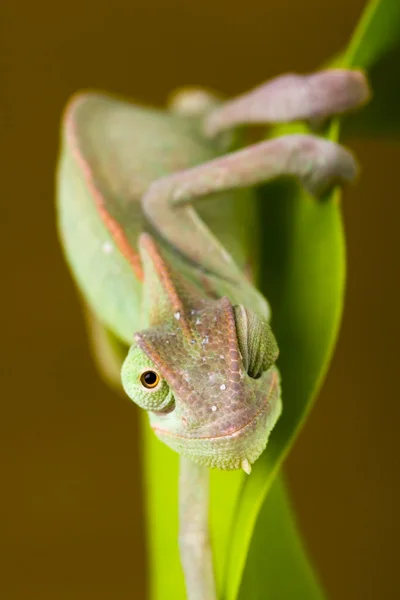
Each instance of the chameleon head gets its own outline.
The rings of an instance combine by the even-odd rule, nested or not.
[[[279,375],[274,364],[278,355],[277,345],[269,324],[254,312],[239,305],[233,306],[227,297],[215,299],[171,267],[171,261],[165,260],[156,244],[149,235],[143,233],[139,242],[144,273],[142,319],[148,328],[135,334],[133,343],[123,365],[121,374],[123,386],[130,399],[149,412],[150,423],[157,436],[171,448],[201,464],[222,469],[244,469],[247,473],[266,446],[269,434],[278,419],[281,409]]]
[[[151,426],[158,437],[175,451],[207,466],[230,470],[242,468],[250,473],[252,463],[260,456],[266,446],[269,434],[278,419],[281,409],[279,375],[274,363],[278,354],[277,346],[269,325],[259,317],[240,306],[233,307],[227,298],[212,301],[212,310],[210,305],[191,311],[190,318],[175,314],[172,320],[138,333],[122,368],[122,382],[127,395],[140,406],[149,411]],[[185,318],[185,328],[180,320]]]

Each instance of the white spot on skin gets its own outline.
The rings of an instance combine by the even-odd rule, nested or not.
[[[170,343],[169,340],[166,340],[166,344],[169,344]]]
[[[220,387],[221,390],[225,390],[226,389],[226,385],[225,384],[221,384]]]
[[[202,341],[202,345],[204,345],[208,343],[209,343],[209,337],[207,336],[205,336]]]
[[[211,408],[211,409],[214,413],[217,409],[217,408],[214,404]]]
[[[224,249],[222,249],[222,255],[225,261],[227,262],[231,262],[231,257],[228,252]]]
[[[195,345],[195,340],[192,339],[190,343],[193,345],[194,343]]]
[[[206,362],[206,357],[203,357],[202,360],[204,362]]]
[[[201,321],[198,317],[195,323],[197,325],[201,324]]]
[[[174,312],[174,316],[176,320],[179,320],[180,318],[180,313],[179,311],[175,313]]]
[[[224,355],[219,355],[220,358],[223,359],[225,358]]]
[[[251,472],[251,465],[248,460],[247,458],[246,458],[241,461],[241,466],[245,473],[249,475]]]
[[[107,241],[102,244],[102,251],[106,254],[108,254],[112,253],[113,249],[111,242]]]

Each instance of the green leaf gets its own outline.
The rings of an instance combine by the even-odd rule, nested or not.
[[[359,113],[355,113],[349,116],[344,120],[343,127],[343,137],[398,137],[400,133],[400,83],[399,76],[400,54],[400,46],[397,49],[380,60],[378,64],[372,68],[370,78],[374,95],[370,104]]]
[[[146,507],[147,552],[149,567],[149,597],[153,600],[167,600],[172,589],[174,600],[186,600],[183,575],[180,563],[178,544],[178,484],[179,456],[157,439],[149,425],[147,412],[141,411],[143,444],[144,450],[144,476]]]
[[[178,544],[178,482],[179,456],[159,441],[149,427],[147,414],[142,413],[142,429],[144,453],[144,469],[147,522],[146,527],[147,531],[150,580],[150,599],[155,600],[169,600],[173,589],[173,600],[186,600],[183,575],[180,563]],[[217,584],[221,593],[223,571],[226,561],[230,531],[239,490],[244,477],[241,472],[227,472],[211,470],[210,527],[213,550],[213,558]]]
[[[294,521],[291,509],[288,502],[286,490],[281,477],[276,477],[273,483],[259,515],[242,582],[240,597],[255,600],[265,600],[269,598],[276,600],[311,600],[323,600],[321,588],[308,562],[299,536]],[[258,551],[262,544],[263,552]]]
[[[400,54],[400,2],[396,0],[374,0],[368,4],[363,16],[341,61],[342,66],[363,68],[368,70],[373,96],[371,103],[363,110],[347,117],[344,121],[343,128],[343,136],[360,135],[377,136],[382,135],[387,136],[398,135],[400,131],[400,81],[399,76]]]
[[[233,600],[237,595],[255,522],[267,492],[298,431],[311,407],[313,399],[326,371],[336,337],[342,310],[345,268],[344,240],[339,205],[339,190],[319,202],[292,184],[281,182],[261,190],[262,202],[260,207],[263,217],[263,290],[271,302],[273,318],[272,325],[281,350],[279,365],[282,376],[284,411],[272,434],[266,451],[254,466],[253,472],[244,485],[236,511],[231,539],[229,561],[224,580],[225,598]],[[259,595],[264,593],[264,598],[280,597],[281,590],[273,590],[268,596],[263,588],[263,579],[259,573],[258,584],[254,583],[253,578],[245,578],[240,595],[241,599],[249,597],[246,581],[259,586]],[[256,551],[267,558],[269,545],[277,542],[258,535],[253,541]],[[281,515],[271,516],[281,520]],[[315,598],[322,596],[319,591]],[[301,578],[297,585],[302,586]]]
[[[367,5],[353,34],[347,49],[341,62],[342,66],[350,68],[357,67],[368,69],[372,67],[389,52],[400,45],[400,3],[396,0],[371,0]]]
[[[240,598],[286,598],[284,590],[285,578],[292,577],[299,592],[295,598],[321,598],[321,592],[314,583],[306,592],[310,573],[301,545],[297,544],[297,559],[293,561],[295,549],[284,546],[277,529],[263,532],[268,523],[279,522],[283,531],[288,517],[283,508],[277,509],[277,503],[264,498],[310,409],[327,370],[336,339],[342,313],[345,277],[345,256],[344,237],[340,209],[340,191],[336,190],[328,197],[317,201],[291,183],[281,182],[260,189],[260,212],[263,225],[262,274],[262,290],[271,303],[273,316],[272,324],[281,350],[279,365],[282,375],[284,412],[271,436],[266,452],[254,467],[253,473],[244,483],[234,515],[234,522],[229,544],[229,555],[223,582],[223,600],[236,600],[240,589]],[[369,4],[351,41],[348,49],[336,66],[360,66],[366,68],[382,65],[390,50],[396,49],[400,33],[400,3],[396,0],[384,0]],[[280,547],[281,557],[285,556],[285,564],[281,566],[281,577],[274,577],[267,582],[264,574],[271,559],[271,547]],[[339,121],[335,121],[329,131],[330,139],[337,140],[339,132]],[[377,104],[381,103],[381,89],[379,85],[374,91]],[[261,507],[256,534],[252,539],[253,530]],[[285,129],[277,127],[272,135],[280,135]],[[247,564],[242,585],[241,580],[247,558]],[[383,115],[386,106],[379,108]],[[250,558],[246,557],[250,547]]]

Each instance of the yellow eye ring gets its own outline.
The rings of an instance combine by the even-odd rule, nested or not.
[[[146,370],[148,371],[143,372],[140,378],[141,383],[144,387],[148,389],[152,389],[156,387],[158,384],[160,380],[159,376],[156,372],[151,370]]]

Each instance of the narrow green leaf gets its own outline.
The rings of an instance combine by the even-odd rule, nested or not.
[[[224,599],[234,600],[237,596],[249,546],[258,513],[274,477],[290,447],[299,428],[304,421],[326,370],[336,337],[342,309],[345,270],[343,233],[339,205],[339,191],[321,201],[315,200],[292,184],[281,182],[260,190],[262,201],[260,208],[263,220],[263,290],[271,302],[273,313],[273,326],[281,351],[279,366],[282,376],[284,411],[271,436],[266,452],[254,466],[252,475],[245,481],[235,514],[228,564],[224,579]],[[275,541],[257,536],[253,541],[259,553],[267,558],[267,546]],[[258,584],[265,599],[279,597],[280,589],[274,589],[269,596],[263,588],[262,577],[259,573]],[[250,597],[245,578],[242,586],[240,598]],[[299,562],[305,564],[305,559],[299,557]],[[305,583],[300,579],[297,585],[301,586]],[[315,598],[322,597],[319,591]]]
[[[399,76],[400,54],[400,0],[373,0],[369,4],[353,36],[350,44],[341,61],[342,66],[368,68],[373,94],[372,102],[363,110],[347,117],[343,124],[343,135],[393,136],[400,134],[400,80]]]
[[[144,468],[146,507],[147,516],[146,525],[148,545],[147,549],[150,577],[150,600],[170,600],[172,591],[174,600],[186,600],[183,575],[180,563],[178,543],[178,484],[179,456],[159,441],[149,427],[147,414],[142,414],[142,430],[144,453]],[[241,472],[223,472],[215,469],[211,471],[210,526],[214,565],[218,589],[221,589],[223,569],[225,565],[229,540],[229,535],[238,494],[243,478]]]
[[[253,531],[259,510],[263,507],[257,527],[269,522],[280,522],[283,529],[285,518],[272,501],[263,502],[277,472],[307,415],[326,372],[336,339],[342,311],[345,275],[345,256],[344,239],[340,210],[340,192],[336,191],[321,201],[315,200],[292,184],[282,182],[260,189],[260,212],[263,224],[262,288],[272,305],[273,325],[281,351],[279,365],[282,375],[284,410],[281,418],[272,434],[266,453],[254,466],[253,474],[244,483],[234,515],[234,523],[229,545],[229,554],[223,585],[223,600],[236,600],[239,589],[241,598],[257,597],[265,599],[285,598],[282,578],[272,578],[267,586],[262,575],[268,567],[270,545],[280,541],[257,532],[250,547]],[[334,62],[336,66],[359,66],[369,69],[387,59],[388,52],[396,48],[399,38],[400,3],[396,0],[383,0],[369,4],[341,61]],[[298,543],[298,564],[304,564],[304,570],[297,568],[290,572],[299,589],[305,589],[309,568]],[[258,571],[246,564],[253,576],[246,576],[240,586],[249,546],[251,555],[266,558],[257,561]],[[316,584],[303,597],[311,599],[322,597]],[[337,140],[339,132],[338,121],[334,121],[328,137]],[[288,562],[285,566],[286,578],[293,563],[289,562],[290,548],[285,549]],[[375,97],[380,101],[383,84],[374,88]],[[283,132],[281,128],[275,130],[274,136]]]
[[[158,440],[149,425],[147,414],[142,410],[142,430],[144,453],[144,471],[146,507],[147,554],[149,567],[149,583],[151,600],[167,600],[171,592],[175,600],[185,600],[186,596],[185,592],[183,575],[180,563],[178,543],[178,484],[179,456]]]
[[[341,62],[343,67],[361,67],[368,70],[389,52],[399,45],[400,41],[400,3],[396,0],[371,0],[367,5],[353,34],[347,49]]]
[[[383,58],[371,69],[370,79],[374,93],[371,103],[359,113],[347,116],[343,124],[343,137],[380,137],[397,138],[400,134],[400,81],[399,76],[400,54],[400,47]]]
[[[239,596],[244,599],[263,600],[270,598],[274,600],[322,600],[324,596],[307,559],[294,520],[282,477],[276,477],[273,483],[258,517],[253,542],[250,549]]]

